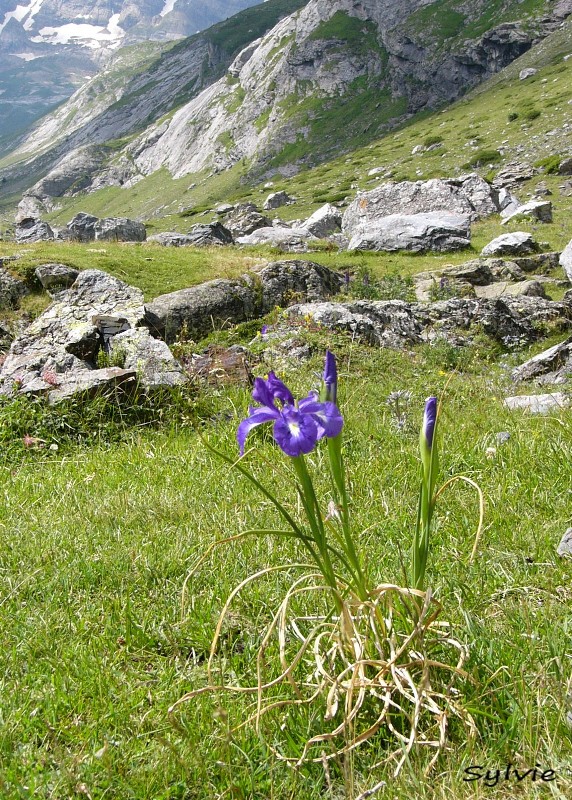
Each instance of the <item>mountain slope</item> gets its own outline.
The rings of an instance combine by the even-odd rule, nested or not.
[[[191,35],[256,3],[261,0],[210,0],[198,3],[193,0],[3,0],[0,11],[0,92],[2,107],[0,122],[0,139],[13,135],[69,96],[108,61],[112,53],[120,46],[150,40],[167,41]]]
[[[21,213],[38,213],[54,207],[53,198],[108,186],[132,187],[147,176],[165,169],[175,178],[237,167],[253,176],[278,171],[288,175],[306,165],[375,139],[392,123],[413,112],[445,103],[503,67],[557,27],[570,11],[568,0],[555,4],[530,0],[525,3],[476,0],[470,4],[441,0],[428,4],[419,0],[367,0],[363,2],[312,0],[295,4],[298,8],[239,54],[224,76],[215,80],[225,68],[225,31],[213,29],[166,52],[148,71],[137,73],[114,103],[105,102],[105,110],[93,114],[88,107],[82,120],[83,92],[49,118],[11,156],[23,164],[2,170],[6,193],[15,187],[18,173],[47,170],[48,174],[28,192]],[[181,75],[174,69],[171,80],[166,78],[177,57],[184,53],[181,68],[190,57],[196,70],[186,70],[188,102],[176,92]],[[59,138],[62,142],[39,157],[29,159],[29,154]],[[98,146],[97,152],[71,152],[87,139]],[[156,119],[141,135],[132,136],[150,115]],[[251,9],[236,17],[280,6],[273,0],[258,9]],[[207,70],[200,72],[205,46],[211,62]],[[240,45],[260,31],[246,30]],[[226,36],[241,27],[230,21]],[[474,40],[463,39],[469,30],[478,34]],[[129,134],[129,142],[108,142]],[[100,93],[114,84],[105,81]],[[50,171],[45,168],[57,161],[58,166]]]

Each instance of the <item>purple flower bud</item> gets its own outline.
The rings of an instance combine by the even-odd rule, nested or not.
[[[423,422],[422,434],[428,448],[431,449],[433,444],[433,439],[437,413],[437,398],[432,396],[427,398],[425,408]]]
[[[328,350],[326,350],[325,364],[323,376],[324,385],[326,390],[324,399],[335,404],[337,400],[337,370],[335,356]]]

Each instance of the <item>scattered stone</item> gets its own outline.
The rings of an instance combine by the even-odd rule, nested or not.
[[[572,180],[568,180],[563,183],[563,184],[559,186],[560,193],[564,196],[572,196]]]
[[[537,185],[534,191],[534,195],[539,197],[542,196],[550,196],[553,194],[544,181],[540,181]]]
[[[504,404],[510,411],[519,410],[527,411],[532,414],[545,414],[551,411],[566,408],[569,404],[569,397],[562,392],[537,395],[524,395],[505,398]]]
[[[21,297],[27,294],[29,290],[23,282],[15,278],[7,271],[2,267],[0,267],[0,310],[9,309],[18,309]]]
[[[536,68],[524,68],[526,69],[522,69],[519,73],[519,80],[522,81],[535,75],[539,72]]]
[[[546,223],[552,222],[552,203],[549,201],[533,200],[520,206],[509,215],[505,216],[501,223],[503,225],[516,218],[523,217],[528,217]]]
[[[462,249],[470,246],[470,217],[435,212],[406,215],[396,214],[384,217],[374,222],[367,223],[354,229],[348,247],[349,251],[360,250],[424,252],[428,251],[447,252]]]
[[[482,256],[522,255],[535,252],[538,248],[531,233],[525,232],[512,232],[514,233],[504,234],[494,239],[483,248],[482,252]]]
[[[505,444],[506,443],[510,440],[511,436],[510,432],[505,431],[501,431],[496,434],[496,440],[499,445]]]
[[[211,345],[200,353],[184,358],[183,362],[187,375],[192,379],[198,379],[214,386],[235,385],[250,387],[253,382],[253,375],[251,370],[247,352],[242,347],[235,345],[228,348],[224,348],[217,345]]]
[[[35,269],[34,273],[44,289],[50,293],[58,292],[62,290],[70,288],[75,281],[79,274],[79,271],[69,266],[57,263],[48,263],[39,266]]]
[[[507,296],[518,297],[524,296],[546,298],[546,293],[543,285],[540,281],[532,280],[524,280],[516,283],[509,283],[505,281],[499,281],[486,286],[480,286],[475,288],[475,293],[478,298],[490,299],[494,299]]]
[[[318,238],[325,238],[330,235],[341,231],[342,215],[340,211],[334,206],[330,204],[325,204],[311,215],[301,226],[306,229],[309,233]]]
[[[243,245],[253,245],[266,244],[279,249],[285,252],[296,253],[308,252],[308,245],[319,241],[316,236],[312,236],[306,228],[291,228],[280,225],[259,228],[249,235],[237,237],[236,242]]]
[[[520,207],[521,204],[517,197],[504,187],[500,189],[498,196],[498,201],[501,217],[505,217],[509,216]]]
[[[560,255],[559,259],[559,263],[563,268],[569,281],[572,283],[572,239],[567,245]]]
[[[527,256],[516,256],[512,259],[517,266],[525,272],[533,272],[539,274],[546,274],[558,267],[560,254],[556,252],[548,252],[546,253],[538,253]]]
[[[559,165],[558,170],[558,175],[572,175],[572,157],[569,157],[562,160]]]
[[[572,557],[572,528],[568,528],[565,532],[557,548],[557,554],[562,557]],[[570,721],[572,725],[572,712],[568,712],[570,717]]]
[[[270,219],[259,212],[256,206],[251,203],[237,205],[234,209],[225,219],[225,225],[236,240],[239,237],[249,235],[259,228],[269,227],[273,224]]]
[[[54,240],[54,233],[49,224],[39,219],[27,217],[16,224],[15,231],[15,238],[18,243],[31,243],[41,241]]]
[[[146,324],[153,335],[172,344],[183,331],[187,338],[199,339],[219,327],[244,321],[258,315],[259,302],[254,287],[241,282],[222,279],[218,279],[192,287],[159,296],[146,306]]]
[[[497,172],[492,182],[493,189],[499,190],[503,188],[510,188],[530,179],[536,174],[536,170],[529,164],[521,162],[512,162],[507,164]]]
[[[176,232],[160,232],[162,233],[155,234],[147,238],[146,242],[154,242],[164,246],[172,247],[189,246],[195,243],[193,237],[187,234],[183,234]]]
[[[146,230],[144,224],[127,218],[106,218],[99,219],[95,225],[95,240],[100,241],[128,241],[141,242],[146,240]]]
[[[563,382],[572,370],[572,336],[562,342],[547,349],[531,358],[513,370],[511,376],[514,382],[526,381],[549,375],[553,383]]]
[[[95,240],[96,232],[95,227],[99,220],[96,216],[83,212],[77,214],[68,222],[66,227],[71,239],[80,242],[87,242]]]
[[[225,215],[233,211],[235,207],[234,205],[226,203],[227,204],[223,203],[215,208],[215,213],[218,215]]]
[[[280,191],[269,194],[264,202],[263,206],[264,210],[268,210],[275,209],[282,206],[287,204],[293,202],[293,198],[292,198],[284,191]]]
[[[188,244],[198,247],[207,246],[217,246],[233,244],[234,242],[231,232],[219,222],[208,224],[197,224],[192,227],[188,235]]]

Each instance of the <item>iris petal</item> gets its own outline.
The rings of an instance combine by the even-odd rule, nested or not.
[[[280,400],[285,405],[287,404],[294,405],[294,399],[292,394],[285,384],[279,379],[272,370],[268,373],[267,385],[274,399]]]
[[[240,449],[240,455],[244,454],[245,441],[248,434],[252,428],[264,423],[275,420],[280,416],[280,412],[276,409],[265,408],[256,410],[251,407],[249,416],[240,423],[237,432],[237,438]]]

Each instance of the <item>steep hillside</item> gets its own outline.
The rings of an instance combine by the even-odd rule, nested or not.
[[[68,97],[91,76],[97,73],[119,46],[149,40],[174,40],[190,35],[257,3],[261,0],[209,0],[199,3],[194,0],[3,0],[0,9],[0,93],[3,108],[0,123],[0,140],[9,138]]]

